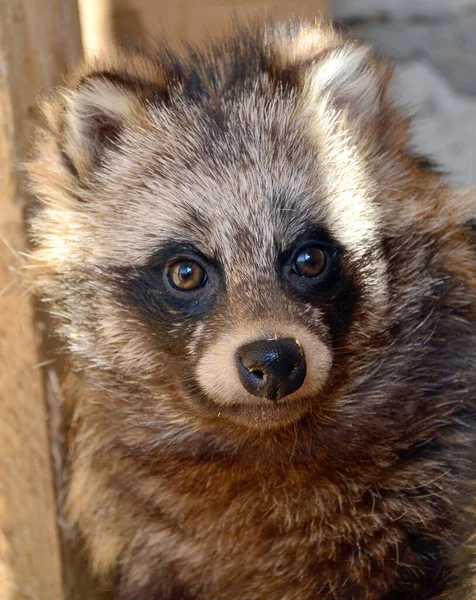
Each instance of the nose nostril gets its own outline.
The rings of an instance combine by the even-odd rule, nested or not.
[[[288,369],[288,375],[292,375],[296,370],[298,366],[298,364],[296,363],[292,364],[291,364]]]
[[[306,362],[304,352],[296,341],[290,338],[283,338],[274,340],[257,340],[244,345],[239,350],[236,356],[238,370],[241,381],[246,390],[255,396],[264,397],[274,401],[291,394],[301,387],[306,376]]]
[[[256,369],[251,369],[250,372],[251,374],[257,378],[257,379],[262,380],[264,379],[264,373],[262,370]]]

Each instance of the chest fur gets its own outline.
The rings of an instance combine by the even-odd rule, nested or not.
[[[428,488],[413,494],[340,481],[330,481],[309,469],[290,466],[277,472],[270,468],[250,473],[249,469],[206,469],[187,480],[185,468],[180,477],[144,480],[137,489],[144,511],[141,527],[147,540],[147,558],[157,579],[153,585],[161,586],[160,580],[169,578],[171,572],[192,598],[264,600],[270,598],[297,600],[334,598],[379,600],[398,591],[398,598],[432,598],[443,588],[444,564],[442,530],[446,529],[450,516],[438,502],[428,502]],[[425,595],[430,588],[433,595]]]

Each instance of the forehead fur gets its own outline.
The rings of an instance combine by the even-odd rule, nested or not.
[[[73,79],[70,88],[48,105],[50,127],[42,133],[42,156],[31,167],[39,195],[49,199],[42,216],[49,221],[44,248],[55,253],[55,262],[67,264],[71,260],[125,265],[146,263],[159,245],[170,239],[184,239],[197,245],[205,254],[219,255],[229,263],[240,244],[255,264],[269,261],[278,244],[285,249],[306,226],[318,223],[358,255],[364,255],[375,243],[387,207],[382,200],[382,188],[396,196],[407,187],[414,167],[404,152],[406,122],[395,115],[385,96],[389,70],[364,47],[344,40],[326,26],[291,25],[259,28],[240,32],[237,36],[199,51],[192,50],[180,57],[164,51],[153,57],[118,57],[103,64],[85,65]]]

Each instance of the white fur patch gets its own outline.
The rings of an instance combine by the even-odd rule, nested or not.
[[[229,406],[237,403],[255,405],[257,399],[246,391],[240,381],[235,362],[235,356],[238,348],[244,344],[257,339],[276,339],[286,337],[295,338],[304,351],[307,363],[307,375],[303,386],[291,396],[292,400],[316,395],[322,389],[330,371],[332,360],[332,356],[330,350],[320,338],[295,324],[275,323],[255,323],[252,327],[231,331],[221,337],[203,356],[199,362],[197,370],[197,376],[201,387],[215,401],[218,406]]]
[[[380,106],[381,88],[373,59],[369,49],[365,47],[349,45],[334,51],[312,70],[308,82],[308,93],[310,100],[314,100],[325,95],[329,96],[331,103],[350,110],[353,117],[369,121],[377,116]]]

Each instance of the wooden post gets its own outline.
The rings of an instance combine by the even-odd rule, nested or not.
[[[1,600],[64,600],[62,569],[46,405],[38,353],[36,349],[34,320],[31,299],[21,284],[19,271],[25,246],[23,215],[27,197],[21,174],[21,167],[38,113],[36,105],[38,95],[61,83],[61,75],[82,55],[76,0],[0,0],[0,596]]]
[[[142,47],[153,46],[154,41],[163,37],[173,45],[183,40],[194,42],[198,41],[208,34],[215,35],[229,29],[235,16],[242,21],[265,18],[287,19],[291,16],[305,17],[311,20],[321,16],[330,17],[329,0],[79,0],[83,24],[85,52],[90,56],[105,51],[115,40],[126,46],[137,44]]]

